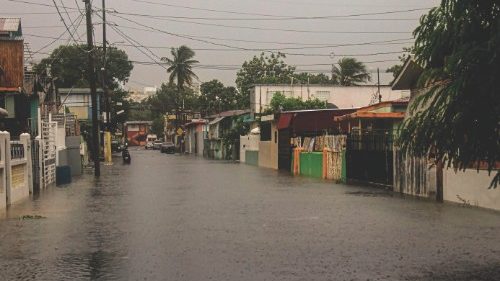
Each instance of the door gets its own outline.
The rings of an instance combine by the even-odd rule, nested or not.
[[[279,130],[278,143],[278,169],[281,170],[291,171],[291,155],[292,151],[290,141],[290,130],[288,129],[281,129],[283,130]]]

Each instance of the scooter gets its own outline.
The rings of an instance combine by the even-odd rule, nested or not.
[[[131,162],[131,157],[129,152],[127,148],[126,147],[122,150],[122,154],[123,162],[126,164],[130,164]]]

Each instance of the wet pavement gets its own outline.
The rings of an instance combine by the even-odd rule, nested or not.
[[[403,198],[376,188],[347,186],[313,179],[294,177],[271,170],[227,162],[220,162],[185,156],[160,154],[156,151],[132,151],[132,165],[123,165],[118,157],[114,166],[103,168],[103,177],[96,182],[90,174],[74,179],[71,185],[46,190],[36,198],[11,207],[0,219],[0,280],[364,280],[500,280],[500,213],[455,205]]]

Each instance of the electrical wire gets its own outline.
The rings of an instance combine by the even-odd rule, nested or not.
[[[165,21],[181,23],[185,23],[206,26],[211,26],[227,28],[234,29],[244,29],[249,30],[270,31],[290,32],[295,33],[305,33],[312,34],[310,33],[323,34],[409,34],[412,32],[404,31],[328,31],[310,30],[292,29],[270,28],[247,26],[228,25],[222,24],[211,23],[191,21],[174,19],[165,17],[160,17],[152,15],[133,13],[120,12],[116,10],[113,10],[108,12],[117,15],[124,15],[138,17],[146,17],[150,19]]]
[[[382,15],[404,13],[418,11],[429,10],[432,8],[419,8],[400,10],[366,13],[355,14],[341,15],[319,16],[288,16],[268,14],[250,13],[234,11],[222,10],[211,9],[194,7],[162,3],[150,1],[140,0],[134,0],[134,2],[138,2],[164,6],[171,7],[193,10],[207,11],[219,13],[242,15],[262,16],[267,18],[217,18],[197,17],[199,18],[191,17],[184,17],[191,19],[216,20],[300,20],[323,19],[343,19],[348,18],[365,16]],[[363,20],[415,20],[413,19],[360,19]]]

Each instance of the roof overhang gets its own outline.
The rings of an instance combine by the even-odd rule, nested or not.
[[[334,117],[334,121],[337,122],[350,120],[361,119],[389,119],[400,120],[404,119],[405,115],[405,112],[388,112],[384,113],[374,112],[369,112],[359,111],[357,112],[341,116]]]
[[[409,90],[415,87],[415,85],[423,71],[423,68],[419,65],[410,57],[406,61],[401,71],[394,81],[392,85],[392,90]]]
[[[226,117],[218,117],[213,120],[209,122],[209,125],[214,125],[218,123],[224,119]]]

